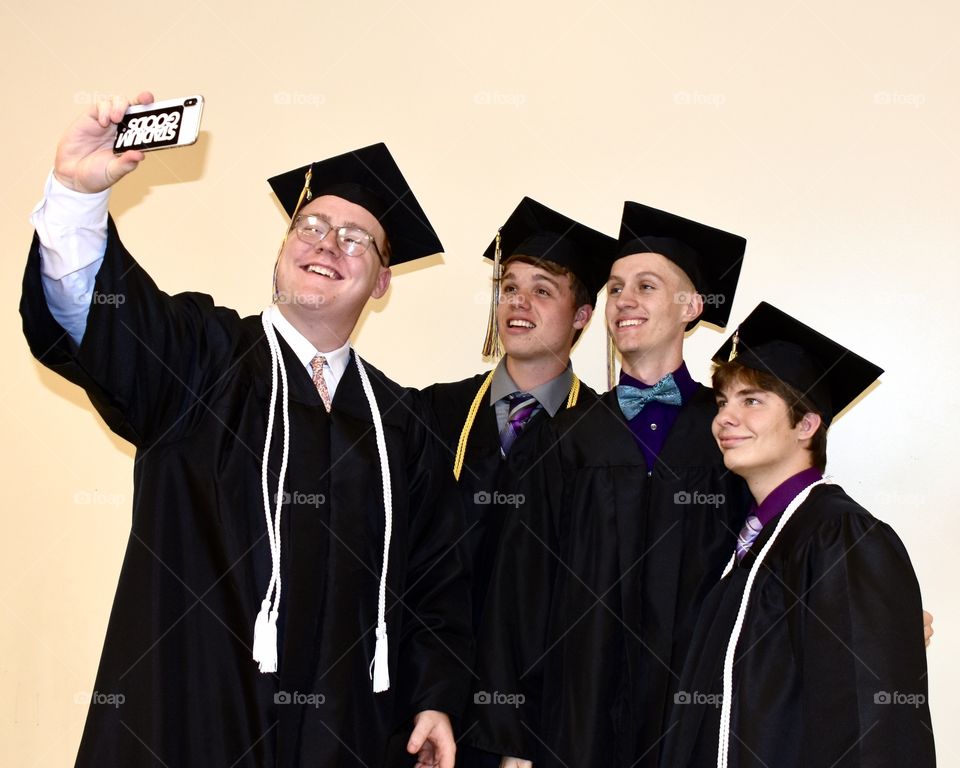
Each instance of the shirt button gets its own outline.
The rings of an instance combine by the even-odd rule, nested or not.
[[[657,424],[655,423],[651,423],[650,425],[650,429],[654,431],[657,429]]]

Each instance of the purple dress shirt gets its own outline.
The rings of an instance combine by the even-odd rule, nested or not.
[[[817,467],[810,467],[790,477],[772,490],[760,505],[754,503],[749,514],[757,517],[763,527],[769,522],[783,513],[796,496],[809,485],[823,478],[822,472]]]
[[[687,403],[700,385],[692,379],[684,362],[673,374],[674,380],[680,392],[682,401],[681,407],[658,402],[649,402],[641,412],[627,422],[644,457],[648,470],[648,474],[652,470],[683,404]],[[646,388],[657,383],[645,383],[621,371],[619,383],[640,388]]]

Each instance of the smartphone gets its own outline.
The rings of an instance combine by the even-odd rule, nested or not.
[[[120,154],[131,149],[146,151],[191,145],[197,141],[203,106],[203,97],[198,95],[169,100],[143,105],[134,105],[128,108],[117,128],[117,135],[114,146],[114,154]]]

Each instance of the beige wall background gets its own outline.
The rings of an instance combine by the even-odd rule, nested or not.
[[[960,765],[960,734],[954,726],[960,675],[955,547],[960,539],[956,477],[958,347],[956,325],[960,119],[956,5],[948,2],[845,4],[814,0],[780,3],[637,2],[447,3],[401,0],[308,5],[285,0],[246,6],[214,0],[185,3],[0,3],[0,47],[4,92],[0,307],[4,356],[0,604],[0,764],[61,767],[74,759],[128,533],[133,451],[107,431],[83,395],[32,360],[18,328],[19,283],[31,232],[27,217],[42,191],[57,139],[70,120],[97,95],[152,89],[159,99],[201,93],[207,101],[201,141],[193,148],[156,153],[114,192],[112,208],[126,243],[166,291],[201,290],[247,314],[258,311],[269,299],[271,265],[286,222],[264,179],[277,172],[379,140],[387,141],[448,249],[427,268],[400,269],[386,298],[371,308],[355,338],[361,353],[401,382],[417,385],[460,378],[486,367],[480,356],[490,275],[479,254],[524,194],[616,235],[623,199],[643,201],[745,235],[750,242],[732,320],[740,321],[761,299],[769,300],[886,368],[882,382],[836,423],[831,433],[830,470],[855,498],[896,528],[910,550],[928,607],[936,612],[937,638],[929,652],[931,700],[941,765]],[[577,370],[593,387],[604,387],[602,323],[594,322],[573,355]],[[701,327],[689,338],[687,360],[701,381],[723,334]]]

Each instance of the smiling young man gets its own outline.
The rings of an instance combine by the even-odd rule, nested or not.
[[[500,229],[499,246],[506,255],[496,288],[500,298],[493,310],[495,325],[505,353],[494,370],[457,382],[432,385],[424,390],[424,397],[436,415],[442,441],[454,467],[467,513],[467,547],[473,568],[474,629],[479,631],[489,578],[495,560],[504,519],[519,513],[526,501],[523,483],[518,481],[538,458],[534,451],[538,429],[561,410],[595,402],[597,395],[577,379],[570,364],[571,348],[590,319],[616,241],[525,197]],[[484,755],[463,747],[457,763],[466,766],[499,766],[499,755]],[[496,263],[497,239],[484,254]],[[462,730],[468,733],[473,721],[466,720]]]
[[[112,153],[112,141],[126,101],[97,103],[68,129],[58,146],[55,168],[32,219],[37,229],[25,274],[21,311],[30,348],[43,364],[82,387],[110,428],[136,446],[133,523],[96,681],[96,691],[123,697],[119,708],[91,704],[77,760],[78,766],[383,766],[391,732],[413,727],[407,747],[424,764],[453,768],[455,747],[448,713],[457,713],[468,688],[472,639],[466,571],[456,545],[463,529],[462,506],[413,396],[364,361],[350,347],[349,337],[367,301],[387,291],[391,265],[440,252],[441,244],[384,144],[375,145],[307,166],[269,180],[292,221],[274,269],[275,302],[260,315],[243,318],[199,293],[164,294],[125,249],[107,212],[109,188],[144,160],[141,152]]]
[[[746,479],[754,502],[724,575],[705,599],[681,682],[682,698],[676,702],[661,762],[662,768],[708,767],[907,766],[922,768],[935,765],[923,640],[915,622],[921,618],[920,591],[908,556],[898,536],[825,478],[827,431],[832,419],[877,379],[881,369],[764,302],[750,315],[717,354],[713,378],[718,408],[712,429],[727,468]]]
[[[492,577],[479,649],[480,684],[485,690],[515,695],[514,706],[474,707],[479,726],[466,738],[477,746],[514,758],[508,765],[565,766],[655,766],[664,722],[702,595],[717,576],[745,515],[747,495],[742,481],[726,470],[709,429],[715,409],[712,391],[692,380],[683,361],[683,335],[701,319],[723,326],[733,300],[746,242],[740,237],[630,201],[624,207],[619,246],[610,260],[606,314],[607,326],[622,356],[621,382],[584,413],[559,414],[542,429],[536,450],[541,453],[529,480],[533,502],[503,530],[505,543]]]

